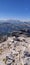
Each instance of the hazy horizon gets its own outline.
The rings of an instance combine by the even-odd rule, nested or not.
[[[5,21],[10,20],[14,20],[18,21],[18,20],[22,22],[30,22],[30,20],[26,20],[26,18],[24,21],[24,19],[12,18],[3,18],[5,19],[0,19],[0,21]]]

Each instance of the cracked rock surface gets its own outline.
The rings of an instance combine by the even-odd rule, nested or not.
[[[5,41],[1,43],[0,44],[0,65],[30,65],[30,37],[24,36],[26,35],[22,35],[18,37],[12,36],[14,37],[10,36],[12,37],[7,37],[9,38]]]

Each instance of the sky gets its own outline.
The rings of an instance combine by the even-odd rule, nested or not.
[[[30,20],[30,0],[0,0],[0,19],[15,19],[26,20]]]

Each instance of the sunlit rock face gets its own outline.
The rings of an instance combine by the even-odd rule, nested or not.
[[[6,40],[1,42],[0,43],[0,65],[30,65],[30,37],[26,36],[25,34],[21,34],[20,36],[20,33],[18,37],[14,35],[15,36],[11,36],[9,37],[5,36]],[[17,33],[16,32],[16,34],[17,34]],[[4,37],[3,36],[3,38],[4,38]]]

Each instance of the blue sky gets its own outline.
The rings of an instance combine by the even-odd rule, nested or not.
[[[6,19],[7,18],[11,18],[14,19],[12,18],[23,20],[30,20],[30,0],[0,0],[0,19],[4,19],[2,18]]]

